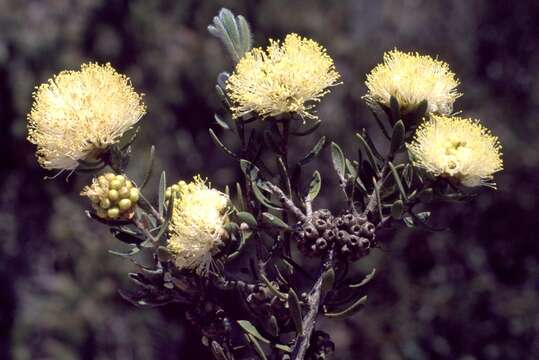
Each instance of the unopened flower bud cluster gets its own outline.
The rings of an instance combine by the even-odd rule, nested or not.
[[[97,215],[101,218],[109,220],[114,220],[122,218],[127,219],[132,217],[136,205],[140,196],[139,190],[134,185],[134,184],[123,175],[117,175],[113,173],[107,173],[94,179],[91,185],[85,187],[80,195],[87,196],[90,200]]]

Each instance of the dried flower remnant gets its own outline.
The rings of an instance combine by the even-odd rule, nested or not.
[[[460,84],[455,75],[450,69],[447,63],[433,58],[415,53],[409,53],[401,52],[395,49],[384,54],[382,63],[377,65],[367,76],[366,84],[368,91],[364,98],[369,102],[380,103],[390,107],[390,97],[395,97],[404,113],[412,111],[424,100],[428,102],[427,113],[436,113],[444,115],[452,114],[454,101],[462,95],[455,88]]]
[[[109,147],[119,141],[122,134],[136,124],[145,113],[146,109],[142,101],[142,96],[134,91],[129,78],[116,72],[109,64],[102,65],[90,63],[82,65],[79,71],[62,71],[52,79],[38,87],[33,96],[33,103],[31,111],[28,115],[28,140],[37,146],[37,155],[40,165],[46,169],[75,169],[79,164],[79,160],[94,160]]]
[[[180,269],[196,270],[200,273],[205,273],[210,265],[213,256],[222,242],[224,233],[224,229],[228,216],[227,209],[229,200],[227,195],[209,186],[200,176],[196,176],[192,181],[188,183],[181,181],[171,187],[167,191],[168,199],[173,198],[173,210],[168,231],[168,249],[174,256],[176,266]]]
[[[324,48],[314,41],[309,39],[303,38],[296,34],[288,34],[282,44],[278,41],[270,40],[270,44],[264,51],[261,47],[253,49],[244,55],[237,65],[234,72],[228,79],[226,89],[232,101],[232,112],[234,118],[238,118],[249,113],[253,112],[263,118],[288,113],[295,113],[304,118],[318,118],[312,112],[315,105],[323,96],[329,92],[328,88],[339,84],[340,75],[335,69],[333,61]]]
[[[107,173],[93,179],[91,184],[85,187],[81,193],[81,195],[89,198],[96,213],[100,218],[109,220],[124,219],[128,219],[132,217],[136,206],[140,196],[140,193],[136,186],[124,175],[116,175],[113,173]]]
[[[430,120],[420,125],[412,141],[408,146],[414,164],[435,176],[444,176],[457,180],[463,185],[470,187],[484,185],[496,187],[492,180],[493,174],[503,169],[501,146],[497,137],[491,134],[489,130],[480,124],[478,120],[457,117],[433,116]]]

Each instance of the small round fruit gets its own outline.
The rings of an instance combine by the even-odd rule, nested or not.
[[[108,173],[104,175],[105,179],[109,181],[113,180],[115,178],[115,174],[111,173]]]
[[[107,209],[111,206],[111,202],[108,198],[104,198],[102,199],[101,199],[100,203],[100,207],[103,209]]]
[[[114,189],[112,189],[108,191],[108,199],[109,199],[114,202],[118,200],[120,196],[118,191]]]
[[[124,211],[130,208],[131,208],[132,204],[131,200],[124,198],[119,201],[118,205],[120,209],[120,210]]]
[[[118,190],[120,198],[124,199],[125,198],[129,197],[129,190],[126,186],[122,187]]]
[[[115,207],[114,207],[107,210],[107,217],[111,219],[115,219],[119,217],[120,212],[119,208]]]
[[[121,175],[116,175],[115,178],[116,180],[120,181],[121,184],[124,185],[126,180],[125,176]]]
[[[122,183],[122,182],[116,179],[114,179],[109,182],[109,186],[112,190],[113,189],[117,190],[121,188],[123,184]]]
[[[130,199],[132,203],[137,203],[140,197],[140,194],[138,189],[136,188],[131,188],[129,192],[129,199]]]
[[[126,180],[125,185],[128,189],[130,189],[134,186],[133,185],[132,181],[128,180]]]

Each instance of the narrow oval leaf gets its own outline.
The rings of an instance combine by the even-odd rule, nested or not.
[[[303,335],[303,330],[302,315],[300,303],[296,293],[291,287],[288,294],[288,302],[290,314],[296,329],[297,333],[301,336]]]
[[[211,346],[211,350],[213,355],[216,360],[229,360],[229,358],[225,355],[224,350],[220,344],[215,341],[212,341]]]
[[[341,149],[336,143],[332,142],[331,145],[331,153],[333,165],[339,177],[344,178],[345,172],[345,158],[343,153]]]
[[[238,320],[237,322],[240,327],[247,333],[257,339],[267,344],[270,344],[270,340],[267,339],[263,336],[262,336],[258,330],[250,321],[246,320]]]
[[[404,188],[399,175],[396,169],[391,161],[389,161],[388,164],[389,166],[396,183],[399,189],[399,191],[404,201],[408,200],[407,199],[407,195]]]
[[[367,156],[367,158],[373,169],[374,170],[378,171],[378,167],[375,158],[374,154],[371,148],[368,144],[364,137],[359,133],[356,133],[356,135],[360,141],[361,144],[364,149]]]
[[[273,315],[269,318],[267,326],[270,333],[273,337],[278,337],[280,332],[279,326],[276,317]]]
[[[398,152],[402,147],[404,143],[405,137],[405,129],[404,124],[401,119],[394,124],[391,140],[390,149],[390,154],[394,154]]]
[[[261,279],[270,290],[273,293],[278,297],[284,300],[287,300],[288,296],[288,295],[279,291],[275,286],[265,275],[261,274],[260,273],[260,277]]]
[[[321,295],[320,295],[322,300],[324,299],[326,294],[330,292],[333,288],[335,281],[335,272],[333,268],[329,268],[324,272],[322,276],[321,291]]]
[[[249,337],[255,351],[260,357],[263,360],[267,360],[267,358],[262,347],[258,341],[254,336],[249,334],[248,337]]]
[[[318,195],[320,191],[321,187],[321,176],[318,170],[313,173],[313,176],[310,182],[309,187],[307,198],[308,200],[313,201]]]
[[[359,282],[359,283],[347,285],[351,288],[358,288],[363,286],[370,282],[374,276],[376,272],[376,268],[372,268],[374,269]]]
[[[247,212],[239,212],[235,215],[239,218],[240,222],[246,223],[250,228],[256,228],[257,224],[257,222],[255,218],[251,213]]]
[[[268,223],[272,225],[281,229],[285,229],[285,230],[289,229],[289,226],[282,220],[278,217],[272,214],[267,212],[263,212],[262,215],[263,219]]]
[[[311,161],[321,152],[324,147],[326,141],[326,137],[324,135],[314,146],[304,158],[298,161],[299,165],[303,166],[310,162]]]
[[[214,118],[217,124],[223,128],[223,129],[227,130],[231,130],[231,129],[227,122],[221,118],[218,114],[214,114]]]
[[[166,175],[165,171],[162,171],[159,184],[158,203],[159,201],[158,206],[159,213],[163,218],[164,212],[165,201],[166,183]]]
[[[209,129],[209,133],[212,140],[224,153],[235,159],[239,159],[238,155],[237,155],[225,146],[217,136],[213,130],[214,129]]]
[[[363,307],[367,300],[367,296],[365,295],[355,302],[352,305],[345,309],[339,312],[327,313],[324,314],[326,317],[334,319],[341,319],[352,315],[356,313],[363,308]]]

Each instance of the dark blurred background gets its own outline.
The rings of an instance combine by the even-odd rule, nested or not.
[[[150,144],[157,144],[157,170],[166,169],[171,179],[202,173],[218,186],[230,184],[239,176],[235,164],[214,147],[206,131],[220,105],[213,89],[217,73],[233,66],[220,45],[205,29],[222,5],[246,17],[253,27],[256,45],[266,45],[268,37],[281,37],[289,32],[297,32],[325,44],[345,82],[325,97],[318,111],[324,123],[320,131],[341,144],[351,157],[357,146],[352,134],[363,126],[376,131],[363,100],[365,74],[380,60],[384,51],[395,48],[426,53],[447,61],[460,79],[463,96],[454,107],[468,116],[478,117],[502,139],[505,169],[497,178],[499,191],[484,190],[480,197],[467,204],[437,206],[432,222],[449,229],[438,233],[401,229],[383,234],[383,247],[355,266],[358,273],[377,267],[378,274],[367,290],[370,298],[367,308],[350,320],[323,323],[331,332],[338,348],[336,359],[539,359],[539,243],[538,239],[539,91],[539,1],[446,1],[409,0],[275,1],[42,0],[38,1],[0,0],[0,140],[2,145],[0,185],[0,359],[176,359],[207,358],[198,335],[185,321],[181,307],[138,310],[120,298],[116,289],[128,287],[126,273],[134,268],[129,262],[106,252],[119,247],[105,228],[88,220],[82,212],[86,204],[77,194],[89,178],[83,175],[46,180],[34,157],[35,148],[26,141],[26,119],[34,87],[62,69],[74,69],[86,61],[110,62],[120,71],[129,75],[136,89],[146,94],[147,111],[129,173],[140,180]],[[337,208],[342,205],[334,174],[323,166],[324,188],[316,205]],[[311,138],[293,148],[298,151],[316,140]],[[328,163],[329,155],[326,150],[318,164]],[[233,148],[233,139],[221,134]],[[155,178],[148,189],[156,188]]]

